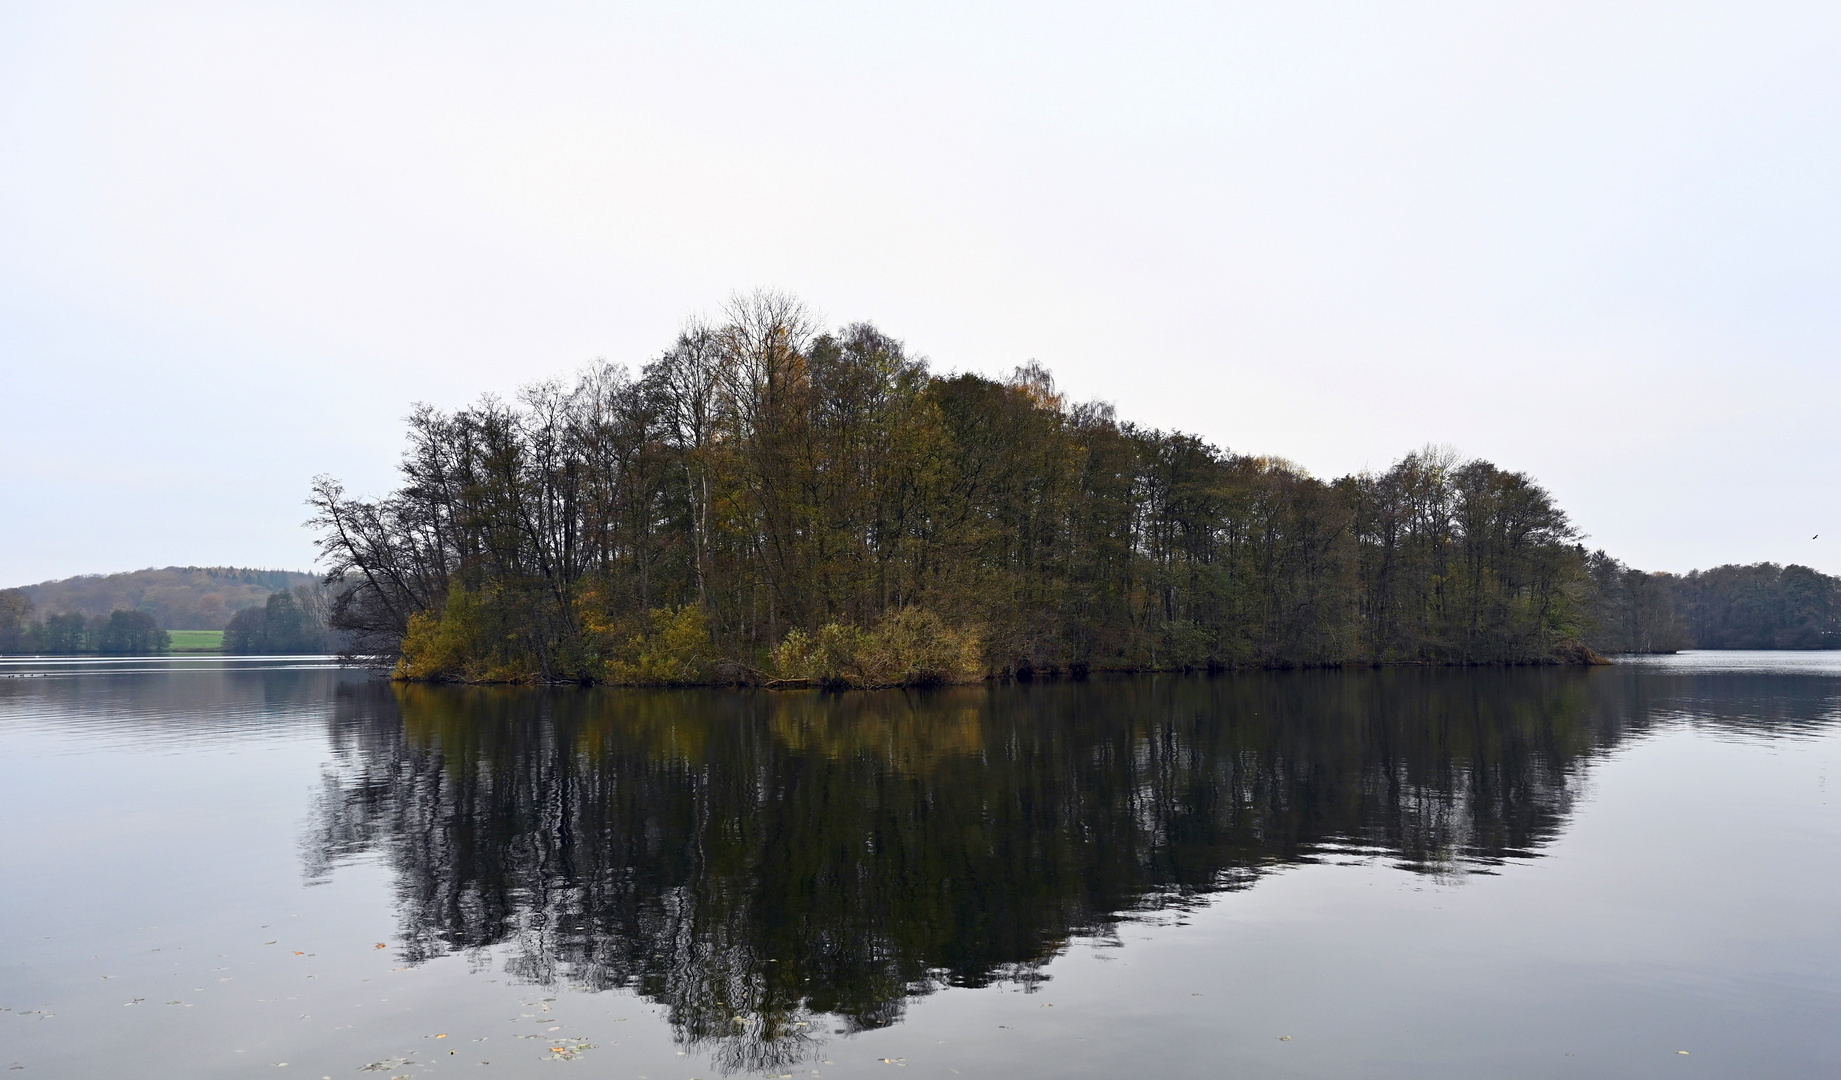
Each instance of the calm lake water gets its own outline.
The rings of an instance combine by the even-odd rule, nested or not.
[[[498,690],[398,687],[312,661],[0,661],[0,1067],[27,1077],[611,1077],[665,1080],[720,1077],[1805,1077],[1841,1075],[1841,790],[1841,654],[1697,653],[1589,670],[1413,671],[1126,678],[864,694]]]

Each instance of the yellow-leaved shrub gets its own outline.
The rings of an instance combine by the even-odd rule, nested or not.
[[[706,613],[702,607],[693,604],[680,607],[655,609],[647,613],[645,629],[628,634],[616,652],[604,660],[606,682],[625,685],[697,685],[713,682],[718,657],[712,642]]]
[[[451,588],[439,612],[427,611],[412,614],[401,648],[401,655],[392,673],[394,678],[412,681],[527,682],[536,677],[532,665],[513,648],[497,648],[491,632],[491,614],[478,596],[463,588]]]
[[[975,681],[983,676],[982,643],[975,629],[950,627],[935,613],[911,605],[888,613],[869,631],[849,624],[828,623],[813,634],[794,629],[772,653],[776,670],[785,678],[812,681],[826,686],[859,688],[930,685]]]
[[[603,583],[590,582],[577,594],[576,609],[593,671],[599,681],[621,685],[699,685],[716,681],[718,656],[712,640],[707,612],[697,604],[653,609],[641,617],[621,617],[610,614],[613,603]]]

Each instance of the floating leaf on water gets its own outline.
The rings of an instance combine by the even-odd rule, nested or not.
[[[581,1039],[562,1039],[549,1046],[551,1058],[557,1060],[573,1060],[588,1050],[595,1049],[595,1045]]]

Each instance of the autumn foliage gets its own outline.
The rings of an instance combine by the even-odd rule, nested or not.
[[[1381,663],[1540,663],[1575,656],[1591,581],[1568,518],[1528,476],[1433,449],[1410,454],[1386,472],[1320,480],[1281,460],[1231,453],[1192,437],[1121,422],[1107,405],[1068,403],[1042,368],[1026,364],[1007,379],[935,374],[898,341],[864,323],[826,333],[789,297],[763,293],[734,302],[719,324],[693,326],[636,376],[610,364],[528,388],[515,405],[489,398],[452,414],[423,407],[411,417],[400,489],[378,500],[352,499],[329,477],[315,483],[320,548],[341,591],[332,617],[357,654],[385,658],[404,679],[679,684],[728,681],[864,686],[952,682],[1006,672],[1205,669]]]

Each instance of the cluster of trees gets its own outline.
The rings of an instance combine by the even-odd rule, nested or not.
[[[720,325],[694,325],[636,377],[612,365],[450,413],[422,407],[410,420],[402,488],[378,500],[352,499],[329,477],[315,481],[315,522],[331,579],[344,582],[331,619],[356,653],[400,660],[417,677],[480,680],[699,681],[785,677],[851,682],[851,672],[916,670],[908,657],[885,655],[903,626],[935,618],[973,660],[928,673],[938,681],[1009,672],[1335,665],[1349,662],[1525,663],[1586,656],[1578,642],[1590,578],[1567,517],[1528,476],[1434,450],[1410,454],[1386,472],[1322,481],[1281,460],[1225,452],[1194,437],[1123,423],[1107,405],[1066,403],[1045,371],[1029,364],[1006,380],[934,374],[896,340],[864,323],[822,333],[796,301],[771,293],[732,302]],[[633,655],[660,648],[659,625],[683,626],[686,611],[703,630],[703,653],[654,666],[688,674],[668,680],[622,680]],[[800,673],[775,667],[776,650],[808,662]],[[839,649],[783,648],[792,633]]]
[[[147,654],[168,650],[171,636],[151,611],[117,609],[103,616],[91,616],[79,611],[63,611],[38,618],[31,593],[25,589],[0,590],[0,654]],[[339,642],[324,626],[331,593],[315,579],[312,584],[269,594],[262,605],[237,611],[224,632],[224,652],[248,654],[297,654],[326,652]]]
[[[0,591],[0,653],[63,654],[94,653],[121,655],[136,655],[162,651],[169,646],[169,637],[149,612],[116,610],[103,617],[88,617],[79,612],[54,613],[41,620],[35,618],[35,605],[22,589]]]
[[[1684,575],[1634,570],[1599,551],[1587,560],[1592,583],[1589,605],[1595,649],[1618,652],[1667,652],[1685,648],[1714,649],[1841,649],[1841,579],[1804,566],[1769,563],[1721,566]]]
[[[105,619],[115,610],[144,611],[152,615],[160,626],[169,629],[221,629],[237,610],[261,606],[271,593],[318,585],[315,575],[289,571],[246,568],[185,566],[146,569],[103,575],[86,575],[23,586],[21,590],[41,612],[65,612]]]
[[[247,608],[234,614],[224,630],[223,651],[232,654],[315,654],[325,652],[329,645],[328,633],[322,623],[322,592],[302,586],[292,592],[278,591],[268,596],[263,606]]]

